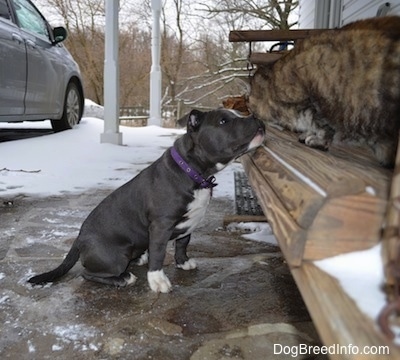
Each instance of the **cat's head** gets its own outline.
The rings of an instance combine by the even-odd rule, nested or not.
[[[249,80],[250,90],[249,95],[247,98],[247,106],[253,114],[257,117],[261,119],[265,119],[265,117],[268,112],[266,101],[268,97],[268,92],[270,75],[272,71],[272,64],[267,65],[259,65],[253,76]]]

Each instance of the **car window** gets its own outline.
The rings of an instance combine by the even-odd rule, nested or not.
[[[49,38],[49,34],[47,24],[41,15],[36,9],[29,1],[25,0],[14,0],[15,8],[18,21],[21,28],[37,34]]]
[[[4,18],[8,20],[10,20],[10,13],[8,5],[6,0],[0,0],[0,18]]]

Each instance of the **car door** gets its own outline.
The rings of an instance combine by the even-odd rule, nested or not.
[[[0,116],[8,115],[20,115],[24,113],[24,102],[26,86],[27,69],[25,41],[24,41],[19,28],[13,21],[10,9],[7,0],[0,0]]]
[[[63,83],[64,68],[59,58],[59,46],[52,43],[49,26],[47,22],[29,0],[14,0],[15,11],[18,23],[21,29],[21,33],[26,43],[27,59],[27,83],[25,101],[25,114],[33,115],[40,114],[49,115],[56,114],[61,111],[63,97],[59,95],[64,92],[65,86]]]

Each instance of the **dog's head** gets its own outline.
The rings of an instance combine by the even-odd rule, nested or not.
[[[261,145],[264,140],[265,132],[265,127],[263,123],[251,115],[244,117],[238,112],[233,110],[220,109],[207,112],[195,110],[191,111],[187,116],[187,135],[191,140],[193,144],[193,149],[196,153],[197,157],[203,159],[208,162],[208,166],[213,165],[220,170],[236,158],[253,149]]]

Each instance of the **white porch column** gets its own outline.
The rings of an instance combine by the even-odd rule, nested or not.
[[[161,80],[160,57],[160,47],[161,43],[160,28],[161,0],[151,0],[152,12],[153,23],[152,28],[152,63],[150,77],[150,116],[148,120],[148,125],[161,125]]]
[[[105,18],[106,22],[105,27],[105,51],[104,74],[104,131],[100,137],[100,143],[110,143],[118,145],[122,145],[122,133],[119,132],[119,78],[118,55],[118,18],[119,0],[105,0]]]

